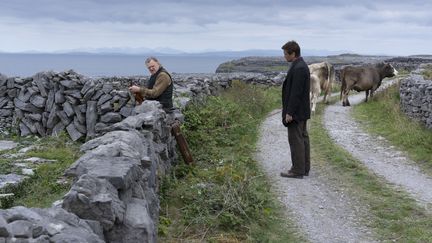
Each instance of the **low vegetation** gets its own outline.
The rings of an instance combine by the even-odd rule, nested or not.
[[[259,133],[259,127],[268,112],[280,106],[280,87],[272,88],[248,85],[238,82],[233,82],[233,86],[219,97],[209,97],[200,103],[190,105],[184,113],[186,118],[182,128],[186,136],[195,161],[195,165],[191,166],[180,163],[162,180],[160,191],[160,202],[159,241],[164,242],[304,242],[293,223],[284,219],[281,207],[272,193],[269,184],[254,159],[255,147]],[[362,220],[369,227],[373,229],[379,240],[394,242],[432,242],[432,218],[403,192],[396,190],[381,179],[377,177],[344,150],[333,143],[322,124],[324,106],[319,104],[310,125],[311,151],[315,167],[324,173],[342,189],[358,200],[369,212]],[[407,152],[427,170],[432,171],[432,132],[410,120],[400,113],[397,87],[393,87],[368,102],[354,108],[355,117],[371,132],[384,137]],[[62,177],[65,169],[79,157],[79,144],[71,142],[66,135],[56,137],[49,137],[30,142],[40,148],[27,153],[25,157],[38,157],[59,161],[39,166],[35,171],[35,175],[14,191],[16,197],[1,207],[20,205],[28,207],[49,207],[53,201],[61,198],[71,188],[68,179],[61,183],[56,182]],[[0,159],[0,171],[13,172],[14,168],[9,159]]]
[[[241,241],[264,242],[298,242],[302,239],[295,234],[295,230],[292,225],[284,220],[275,196],[271,194],[269,185],[253,157],[259,131],[259,126],[267,113],[273,109],[280,106],[280,88],[267,88],[248,85],[238,82],[234,82],[232,88],[218,97],[210,97],[203,103],[190,106],[185,112],[186,120],[183,129],[196,162],[195,166],[178,165],[173,171],[171,176],[166,177],[161,187],[161,207],[159,228],[160,242],[237,242]]]
[[[53,202],[62,198],[65,193],[70,189],[70,180],[62,177],[65,171],[73,162],[79,158],[79,144],[71,141],[65,133],[57,137],[47,137],[30,141],[17,141],[26,144],[30,143],[37,148],[30,151],[25,154],[24,158],[35,157],[58,161],[54,163],[45,163],[35,167],[34,175],[28,179],[17,188],[10,188],[15,195],[6,201],[3,201],[1,207],[6,208],[13,206],[21,205],[27,207],[50,207]],[[0,161],[0,166],[5,166],[8,171],[13,173],[13,168],[9,160]]]
[[[286,73],[288,69],[287,65],[275,65],[273,66],[267,66],[263,67],[264,71],[267,72],[282,72]]]
[[[383,92],[376,95],[370,102],[364,103],[354,107],[354,116],[360,124],[371,133],[384,137],[391,143],[400,149],[407,152],[409,156],[427,171],[432,176],[432,130],[428,129],[423,125],[409,118],[401,111],[400,107],[399,86],[395,85]]]
[[[378,178],[347,152],[333,143],[322,124],[323,116],[323,105],[319,104],[315,115],[311,122],[310,131],[312,160],[321,172],[326,174],[330,181],[334,181],[340,189],[350,194],[352,198],[358,199],[360,204],[368,209],[369,214],[364,216],[363,221],[365,225],[374,230],[376,237],[385,242],[428,242],[432,241],[432,217],[416,204],[416,202],[403,192],[395,189],[380,178]]]
[[[427,65],[426,67],[425,65],[424,71],[422,73],[424,77],[424,79],[432,80],[432,65]]]

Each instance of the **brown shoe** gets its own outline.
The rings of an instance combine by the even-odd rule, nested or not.
[[[303,179],[303,175],[291,172],[290,170],[288,173],[282,172],[280,174],[281,178],[282,177],[292,178]]]

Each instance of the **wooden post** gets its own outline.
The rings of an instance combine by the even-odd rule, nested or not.
[[[193,164],[194,162],[191,154],[186,140],[181,132],[180,125],[179,121],[175,121],[172,126],[172,130],[171,131],[175,138],[179,147],[180,152],[184,160],[187,164]]]

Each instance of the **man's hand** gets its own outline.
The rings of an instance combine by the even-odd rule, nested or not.
[[[291,115],[287,114],[286,113],[285,122],[287,123],[291,123],[289,122],[293,121],[293,117]]]
[[[139,93],[140,91],[140,87],[139,87],[135,85],[134,85],[130,87],[129,86],[129,90],[133,93]]]

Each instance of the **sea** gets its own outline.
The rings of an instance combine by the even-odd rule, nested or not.
[[[89,77],[112,76],[124,76],[149,75],[144,62],[148,56],[140,55],[95,54],[18,54],[0,53],[0,73],[9,77],[28,77],[42,71],[52,71],[59,72],[72,69],[78,73]],[[156,56],[164,67],[171,73],[214,73],[219,65],[224,62],[232,60],[237,58],[230,56],[206,56],[176,55],[174,56]]]

